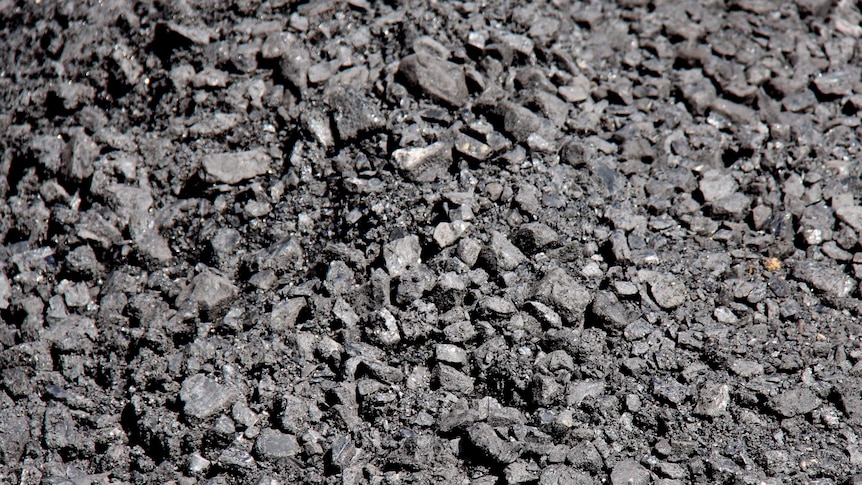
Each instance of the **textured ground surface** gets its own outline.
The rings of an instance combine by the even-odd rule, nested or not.
[[[862,289],[862,193],[859,110],[862,106],[860,5],[846,0],[545,2],[322,1],[1,1],[0,22],[0,483],[501,484],[862,483]]]

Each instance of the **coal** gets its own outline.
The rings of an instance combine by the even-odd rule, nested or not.
[[[183,410],[186,415],[193,418],[204,419],[229,406],[235,397],[235,393],[230,387],[220,384],[203,374],[196,374],[184,380],[179,396],[184,405]]]
[[[468,91],[463,69],[458,65],[423,52],[404,57],[399,63],[398,72],[405,80],[409,84],[417,89],[424,95],[436,101],[455,107],[463,106],[467,102]]]
[[[204,156],[201,161],[206,174],[212,181],[220,183],[233,184],[267,173],[271,159],[266,153],[260,150],[251,150],[246,152],[213,154]]]
[[[112,2],[0,2],[2,37],[0,147],[0,483],[465,483],[482,484],[705,483],[856,483],[862,458],[856,430],[862,422],[862,352],[858,347],[862,306],[862,217],[859,112],[862,107],[857,41],[862,35],[858,2],[819,0],[705,2],[484,2],[161,2],[158,8]]]

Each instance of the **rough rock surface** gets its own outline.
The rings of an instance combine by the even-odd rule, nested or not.
[[[860,2],[819,0],[465,2],[336,0],[0,2],[0,325],[0,483],[89,484],[541,484],[862,483],[862,69]]]

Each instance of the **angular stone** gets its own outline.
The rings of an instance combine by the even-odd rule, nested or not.
[[[499,273],[512,270],[522,263],[527,261],[526,256],[500,232],[496,231],[491,231],[491,237],[490,241],[482,251],[480,257],[494,273]]]
[[[564,324],[571,325],[580,325],[584,319],[584,312],[593,299],[589,291],[562,268],[554,268],[548,272],[536,287],[533,293],[533,298],[555,309],[563,319]]]
[[[178,294],[177,299],[178,303],[185,300],[190,300],[207,309],[213,308],[226,301],[234,297],[238,292],[238,288],[232,284],[230,280],[213,272],[209,269],[205,269],[195,277],[191,283]]]
[[[723,173],[716,170],[710,170],[705,172],[702,179],[699,184],[700,190],[705,202],[709,203],[729,196],[735,193],[738,188],[738,184],[731,174],[727,173]]]
[[[540,131],[542,125],[541,120],[537,115],[530,110],[522,106],[511,103],[503,103],[495,110],[502,119],[502,130],[516,141],[520,143],[528,142],[529,137]]]
[[[475,160],[482,161],[486,160],[491,155],[492,151],[490,146],[472,137],[459,132],[455,138],[454,146],[455,150],[462,154]]]
[[[449,364],[464,365],[467,363],[467,352],[461,347],[451,344],[437,344],[435,347],[435,356],[437,361]]]
[[[283,77],[295,88],[301,92],[306,90],[308,83],[308,78],[307,74],[311,63],[310,54],[305,49],[299,48],[290,48],[283,55],[280,62],[280,70]],[[282,51],[285,47],[280,46],[276,48]],[[270,54],[275,54],[271,51]]]
[[[279,335],[292,330],[302,310],[307,307],[307,300],[303,297],[287,299],[275,304],[270,312],[269,327],[274,334]]]
[[[729,386],[725,384],[720,384],[712,382],[707,382],[699,389],[697,403],[693,412],[698,415],[711,417],[715,417],[724,414],[730,401]]]
[[[590,476],[571,467],[564,465],[553,464],[544,468],[539,478],[538,485],[594,485],[595,481]]]
[[[521,225],[515,234],[513,241],[521,250],[529,254],[534,254],[558,243],[559,237],[555,230],[544,224],[539,222],[529,222]]]
[[[667,402],[677,405],[681,404],[685,400],[689,393],[688,387],[671,378],[663,378],[653,377],[652,382],[652,391],[654,395]]]
[[[517,461],[510,464],[504,469],[504,477],[507,485],[512,484],[510,485],[533,483],[538,479],[538,475],[535,470],[531,470],[537,465],[533,464],[531,468],[526,462],[521,461]]]
[[[651,294],[658,305],[665,309],[671,309],[677,307],[686,301],[686,288],[682,282],[674,276],[669,274],[658,274],[649,282]]]
[[[201,162],[205,172],[205,179],[211,182],[233,184],[265,174],[269,169],[272,158],[260,148],[247,151],[232,153],[223,153],[207,155],[203,157]]]
[[[854,231],[862,237],[862,206],[853,205],[839,206],[835,210],[835,215],[843,222],[854,229]]]
[[[390,277],[394,278],[400,276],[407,268],[421,264],[421,247],[418,236],[414,235],[409,235],[390,242],[383,246],[383,256],[387,271]]]
[[[366,96],[352,89],[339,87],[330,91],[327,97],[327,103],[333,111],[333,117],[338,135],[341,140],[350,141],[366,133],[383,128],[387,123],[379,110]]]
[[[466,394],[472,393],[474,389],[474,379],[466,374],[448,365],[443,364],[439,364],[435,367],[433,377],[438,386],[445,390],[453,392],[460,392]]]
[[[283,462],[296,455],[302,451],[295,436],[291,434],[288,434],[269,428],[262,430],[255,443],[254,450],[259,459],[272,462]]]
[[[94,172],[94,163],[99,154],[99,146],[81,129],[77,129],[72,136],[62,153],[62,159],[65,169],[66,176],[73,180],[79,181],[91,176]]]
[[[610,291],[602,290],[597,293],[591,306],[592,314],[597,318],[600,325],[608,331],[618,331],[626,328],[630,321],[630,318],[626,311],[625,306],[619,301],[614,293]]]
[[[234,390],[229,387],[221,385],[212,379],[203,374],[196,374],[184,380],[180,393],[180,398],[184,405],[184,413],[189,416],[200,419],[204,419],[228,407],[236,397]]]
[[[217,113],[196,123],[189,128],[189,134],[196,136],[208,136],[217,135],[229,131],[238,125],[240,118],[237,114]]]
[[[812,261],[799,261],[793,268],[793,276],[798,279],[807,283],[822,292],[834,297],[844,298],[850,295],[855,288],[856,284],[852,277],[844,273],[840,268]]]
[[[415,182],[431,182],[446,176],[453,162],[452,151],[452,145],[447,142],[439,141],[425,147],[397,149],[393,152],[392,156],[397,168],[411,180]]]
[[[444,103],[454,107],[460,107],[466,104],[469,94],[463,69],[458,65],[425,53],[417,53],[403,58],[400,62],[398,71],[408,84],[420,90],[422,94],[436,101]]]
[[[612,485],[646,485],[650,483],[650,475],[649,471],[634,460],[625,460],[616,464],[612,470],[610,476],[610,481]]]
[[[520,454],[515,446],[509,442],[499,437],[494,429],[488,423],[475,423],[468,429],[467,438],[470,444],[475,449],[485,457],[499,464],[508,464],[517,460]]]
[[[769,400],[768,404],[771,409],[782,417],[788,418],[809,413],[819,407],[822,402],[808,387],[797,387],[796,388],[785,391]]]

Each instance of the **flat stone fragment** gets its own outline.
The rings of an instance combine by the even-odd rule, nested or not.
[[[514,462],[519,457],[519,453],[513,444],[502,439],[490,425],[486,423],[475,423],[468,430],[467,437],[470,444],[478,451],[486,457],[500,464],[508,464]]]
[[[542,472],[538,480],[539,485],[592,485],[595,483],[590,476],[571,467],[564,465],[555,465],[548,465]]]
[[[533,254],[558,243],[559,239],[558,233],[545,224],[538,222],[529,222],[521,225],[515,234],[513,241],[519,248],[529,254]]]
[[[783,417],[788,418],[809,413],[819,407],[822,402],[808,387],[798,387],[781,393],[769,400],[769,407],[775,412]]]
[[[669,274],[657,275],[650,283],[651,294],[658,305],[665,309],[672,309],[684,303],[686,299],[685,293],[686,289],[683,283],[675,277]]]
[[[399,74],[403,76],[407,83],[421,90],[423,94],[434,100],[456,107],[461,107],[466,103],[469,94],[463,69],[458,65],[425,53],[417,53],[403,58],[399,64]]]
[[[476,160],[483,161],[487,159],[493,151],[490,146],[470,136],[460,133],[455,137],[454,149],[460,153]]]
[[[813,83],[818,92],[824,95],[833,96],[847,96],[853,93],[853,85],[858,81],[859,73],[851,71],[842,71],[837,71],[824,73],[814,78]]]
[[[203,156],[202,163],[208,181],[229,184],[234,184],[266,173],[272,160],[270,156],[260,149],[232,153],[222,153]]]
[[[445,177],[453,161],[452,152],[452,145],[447,142],[439,141],[425,147],[397,149],[393,152],[392,156],[397,168],[411,180],[417,182],[430,182]]]
[[[454,392],[460,392],[466,394],[472,393],[474,389],[474,379],[462,372],[448,365],[442,364],[438,364],[434,371],[434,378],[438,385],[443,389]]]
[[[793,269],[793,276],[798,279],[812,286],[818,290],[834,297],[844,298],[850,295],[856,286],[855,282],[852,277],[846,274],[840,269],[836,267],[810,261],[800,261]]]
[[[610,481],[612,485],[647,485],[650,481],[650,474],[648,470],[634,460],[625,460],[616,464],[612,470],[610,476]]]
[[[232,388],[221,385],[212,379],[203,374],[196,374],[184,380],[180,393],[180,398],[184,405],[184,414],[200,419],[204,419],[228,407],[235,398],[235,394]]]
[[[435,353],[436,359],[440,362],[459,365],[463,365],[467,363],[467,352],[462,348],[452,344],[437,344],[435,348]]]
[[[862,238],[862,206],[852,205],[845,206],[842,206],[835,209],[835,215],[843,222],[853,228],[856,233]]]
[[[277,462],[285,460],[298,454],[302,451],[294,435],[283,433],[277,430],[267,428],[262,431],[256,441],[254,450],[259,459],[272,462]]]
[[[220,134],[228,131],[236,127],[240,120],[239,116],[235,114],[217,113],[196,123],[189,128],[189,134],[196,136],[207,136]]]
[[[711,417],[715,417],[725,413],[730,400],[729,390],[729,386],[725,384],[719,384],[712,382],[706,382],[699,391],[697,403],[693,412],[698,415]]]

